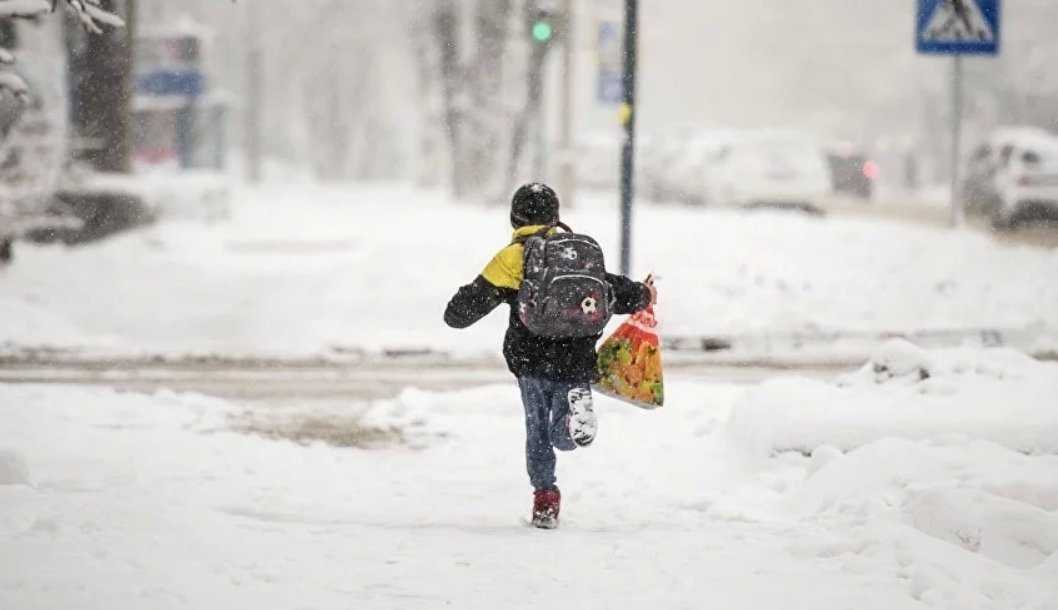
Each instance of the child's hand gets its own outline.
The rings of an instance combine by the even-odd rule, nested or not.
[[[657,302],[658,296],[654,277],[651,273],[643,283],[648,289],[650,293],[650,299],[649,306],[654,306]]]

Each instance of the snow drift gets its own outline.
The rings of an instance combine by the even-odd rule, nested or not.
[[[847,451],[884,438],[927,439],[942,435],[961,435],[971,439],[986,440],[1023,453],[1058,453],[1058,363],[1039,362],[1011,349],[957,349],[926,351],[902,340],[893,340],[880,347],[869,361],[857,371],[830,382],[794,377],[775,378],[748,392],[737,405],[730,421],[730,432],[743,443],[765,453],[794,450],[808,454],[825,445]]]

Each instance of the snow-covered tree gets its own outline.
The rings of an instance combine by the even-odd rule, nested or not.
[[[35,19],[58,9],[60,5],[67,7],[78,19],[86,30],[93,33],[102,33],[102,26],[122,27],[124,23],[122,19],[101,7],[100,0],[0,0],[0,20],[15,19]],[[12,94],[25,101],[28,97],[29,88],[25,80],[15,71],[10,68],[17,62],[13,50],[0,48],[0,64],[3,68],[0,72],[0,94],[5,93]]]
[[[51,44],[17,44],[19,37],[13,20],[39,21],[47,14],[65,6],[85,29],[92,34],[102,32],[103,26],[124,26],[122,20],[101,8],[98,0],[0,0],[0,246],[10,255],[10,240],[28,230],[41,220],[40,207],[55,188],[68,151],[65,130],[66,107],[55,83],[61,80],[65,58],[62,52],[58,23],[42,32]],[[28,58],[20,73],[16,64],[16,55]]]

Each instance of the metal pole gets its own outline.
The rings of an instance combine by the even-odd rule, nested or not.
[[[574,76],[574,37],[573,0],[564,0],[562,11],[564,16],[563,23],[563,53],[561,66],[562,78],[562,86],[560,132],[560,148],[562,152],[559,173],[558,185],[564,207],[571,208],[575,198],[576,179],[572,140],[574,104],[573,88]]]
[[[952,132],[951,173],[952,180],[951,189],[951,223],[953,227],[960,227],[964,221],[964,203],[960,191],[961,128],[963,108],[963,70],[961,54],[954,54],[952,73]]]
[[[631,269],[631,252],[634,162],[636,113],[635,109],[637,50],[637,23],[638,11],[637,0],[626,0],[625,31],[623,61],[623,80],[624,96],[621,108],[621,117],[624,128],[624,137],[621,161],[621,273],[629,276]]]
[[[261,51],[259,41],[256,1],[249,1],[247,5],[247,19],[246,36],[248,51],[247,63],[246,116],[245,128],[247,173],[249,181],[253,184],[260,183],[262,170],[261,149]]]
[[[532,172],[534,181],[547,182],[546,169],[546,157],[547,139],[546,134],[547,126],[547,104],[544,100],[538,107],[537,122],[534,132],[534,151]]]
[[[530,97],[532,106],[534,110],[534,154],[532,160],[532,172],[534,181],[547,181],[546,173],[547,167],[546,155],[548,126],[546,85],[547,81],[547,50],[545,46],[540,52],[538,61],[532,65],[530,79],[532,90]]]

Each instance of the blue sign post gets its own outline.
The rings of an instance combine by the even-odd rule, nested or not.
[[[160,69],[137,75],[137,91],[147,96],[182,96],[190,98],[196,98],[202,95],[204,91],[204,75],[196,69],[186,70]]]
[[[963,101],[962,55],[979,55],[994,56],[999,53],[1001,34],[1001,0],[917,0],[916,23],[916,48],[919,54],[953,56],[952,85],[952,151],[951,222],[953,226],[962,225],[964,218],[963,200],[959,192],[959,168],[961,153],[961,120]]]
[[[624,75],[621,63],[622,54],[621,27],[616,20],[600,21],[598,28],[597,49],[598,65],[596,94],[598,102],[605,105],[616,105],[622,102],[624,95]]]

